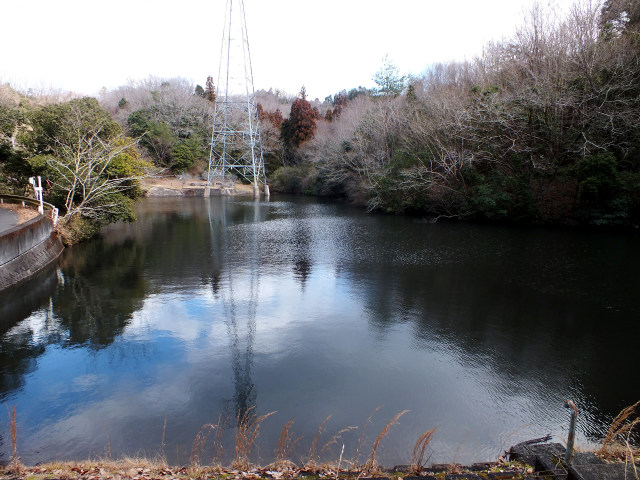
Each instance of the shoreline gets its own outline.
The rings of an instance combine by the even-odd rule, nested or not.
[[[178,480],[202,479],[231,480],[290,480],[301,478],[312,480],[360,480],[374,478],[385,480],[413,480],[434,478],[444,480],[518,480],[549,479],[578,480],[626,480],[639,479],[640,461],[630,453],[616,449],[596,452],[572,452],[567,463],[566,447],[558,443],[548,443],[550,436],[522,442],[512,447],[496,461],[461,465],[456,463],[424,465],[420,456],[413,465],[400,465],[387,470],[370,459],[365,464],[348,467],[348,461],[343,462],[342,455],[337,463],[325,463],[319,464],[312,460],[299,466],[288,460],[281,458],[265,466],[252,465],[245,457],[235,460],[228,468],[218,464],[200,465],[198,453],[194,450],[190,464],[182,466],[170,466],[161,455],[155,459],[124,457],[118,460],[104,459],[77,461],[49,462],[32,466],[23,466],[18,459],[0,468],[0,479],[45,480],[57,478],[65,480],[148,480],[164,478]]]
[[[170,197],[181,196],[202,197],[206,196],[205,191],[207,184],[206,180],[191,178],[167,177],[150,177],[141,180],[141,187],[146,197]],[[246,185],[236,181],[233,187],[223,188],[220,186],[212,186],[210,196],[228,195],[231,196],[254,196],[253,185]]]

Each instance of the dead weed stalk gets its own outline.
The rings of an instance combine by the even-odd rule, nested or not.
[[[290,432],[291,427],[295,421],[295,417],[286,423],[283,427],[279,439],[279,443],[276,452],[276,461],[274,465],[277,468],[281,470],[287,468],[294,468],[297,466],[290,459],[293,449],[298,442],[302,439],[302,436],[295,438]]]
[[[424,432],[418,439],[415,444],[413,449],[411,463],[409,468],[412,473],[419,474],[424,467],[425,462],[424,457],[426,449],[431,441],[438,427],[436,427],[430,430]]]
[[[251,407],[243,413],[239,412],[237,416],[236,423],[235,452],[235,458],[232,464],[232,468],[242,469],[246,468],[250,465],[249,460],[249,456],[252,448],[259,433],[260,424],[270,416],[276,413],[275,411],[259,416],[255,414],[254,407]]]
[[[211,424],[204,424],[200,429],[194,439],[191,453],[190,462],[191,468],[197,468],[200,464],[200,459],[208,438],[211,433],[216,429],[216,426]]]
[[[315,435],[310,448],[307,462],[304,464],[305,468],[315,472],[318,467],[318,463],[319,459],[316,454],[318,441],[321,435],[324,431],[324,428],[326,424],[330,419],[333,416],[330,414],[321,422]]]
[[[225,416],[223,420],[221,413],[215,426],[215,431],[213,443],[213,449],[212,464],[221,467],[222,462],[223,448],[223,437],[229,417],[230,416]]]
[[[634,475],[636,480],[640,480],[640,478],[636,462],[636,459],[640,454],[639,450],[633,448],[630,442],[631,430],[629,430],[626,437],[625,442],[626,449],[625,462],[627,464],[631,464],[633,469]],[[636,420],[633,425],[640,423],[640,420]]]
[[[361,434],[360,434],[352,462],[351,462],[353,467],[358,467],[358,460],[360,452],[362,445],[365,440],[365,435],[368,424],[370,423],[373,417],[382,407],[382,405],[380,405],[374,409],[365,422],[361,430]]]
[[[631,417],[636,413],[636,409],[640,406],[640,400],[634,404],[625,408],[615,417],[610,426],[601,447],[597,453],[604,456],[609,455],[609,447],[614,445],[617,439],[622,439],[622,442],[629,437],[634,427],[640,422],[640,418],[637,418],[631,421]]]
[[[8,405],[7,408],[10,419],[10,433],[12,445],[12,459],[11,464],[9,468],[9,473],[20,473],[22,469],[22,465],[18,458],[17,449],[17,417],[16,406],[12,406],[10,411]]]
[[[164,449],[165,445],[166,423],[167,425],[167,416],[165,415],[162,433],[161,442],[161,449],[160,458],[162,462],[166,465],[166,458]]]
[[[337,445],[343,434],[349,431],[357,429],[359,427],[352,426],[348,426],[340,430],[327,441],[323,446],[320,451],[321,456],[325,451],[330,449],[332,445]]]
[[[408,410],[403,410],[395,415],[385,426],[381,432],[378,435],[375,441],[369,458],[365,464],[363,471],[369,473],[377,469],[378,465],[375,459],[377,450],[381,441],[388,433],[391,427],[397,423],[400,418],[404,415],[410,411]]]

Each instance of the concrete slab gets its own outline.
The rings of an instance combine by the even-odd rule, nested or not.
[[[572,465],[569,469],[567,480],[621,480],[638,478],[635,472],[632,464],[602,464],[596,465]],[[639,474],[640,472],[640,467],[636,467]]]
[[[573,465],[597,465],[606,464],[603,460],[594,454],[589,452],[576,452],[573,456],[571,463]]]

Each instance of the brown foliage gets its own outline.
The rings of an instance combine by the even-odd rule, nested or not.
[[[319,115],[313,108],[310,102],[303,97],[296,99],[292,104],[289,118],[282,123],[282,138],[286,144],[297,147],[304,142],[313,138],[317,127],[316,120]]]

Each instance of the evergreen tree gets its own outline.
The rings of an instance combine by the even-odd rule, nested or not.
[[[378,86],[375,93],[380,96],[396,96],[402,93],[406,84],[406,76],[400,75],[398,67],[396,66],[385,56],[383,60],[383,66],[374,74],[373,79]]]
[[[286,144],[296,147],[313,137],[317,127],[315,121],[319,114],[314,110],[309,101],[306,100],[306,90],[303,86],[297,99],[293,102],[290,113],[289,118],[283,122],[281,132],[283,140]]]
[[[212,103],[215,103],[216,99],[216,94],[215,87],[212,76],[208,76],[206,82],[206,87],[204,91],[204,97]]]

